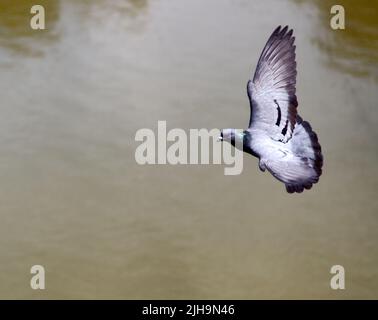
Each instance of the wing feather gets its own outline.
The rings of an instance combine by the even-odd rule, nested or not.
[[[264,132],[273,139],[285,142],[289,141],[292,135],[295,125],[297,112],[296,79],[297,74],[295,56],[296,58],[293,31],[289,30],[287,26],[282,29],[277,27],[268,40],[263,50],[259,59],[253,79],[248,82],[247,90],[250,101],[251,112],[249,128],[258,129]],[[281,118],[278,122],[278,114]]]

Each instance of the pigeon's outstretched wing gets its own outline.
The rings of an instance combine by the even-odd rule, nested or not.
[[[285,143],[290,140],[295,126],[297,110],[296,83],[296,77],[297,73],[296,69],[295,52],[293,30],[288,30],[287,26],[282,29],[280,25],[271,35],[264,48],[259,59],[253,79],[248,82],[247,90],[250,101],[251,112],[250,119],[249,128],[261,130],[273,139]]]

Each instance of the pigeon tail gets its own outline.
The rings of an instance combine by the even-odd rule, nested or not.
[[[290,193],[297,192],[301,192],[305,189],[311,189],[312,185],[318,181],[321,174],[322,174],[323,158],[320,143],[319,145],[317,134],[313,131],[311,126],[308,122],[303,120],[299,115],[297,115],[296,124],[291,141],[289,142],[293,153],[299,161],[299,165],[306,173],[302,178],[294,182],[285,182],[286,190]]]

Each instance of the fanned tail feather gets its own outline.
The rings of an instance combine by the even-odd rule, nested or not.
[[[311,125],[306,121],[305,121],[297,114],[296,124],[292,138],[290,142],[292,151],[299,160],[300,169],[306,169],[306,175],[297,181],[291,181],[285,182],[286,190],[290,193],[296,192],[300,193],[305,189],[311,189],[313,184],[317,183],[322,173],[323,157],[317,135],[312,129]]]

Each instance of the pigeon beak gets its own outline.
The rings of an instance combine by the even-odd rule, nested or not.
[[[219,141],[223,141],[223,137],[221,136],[219,136],[217,140],[219,143]]]

